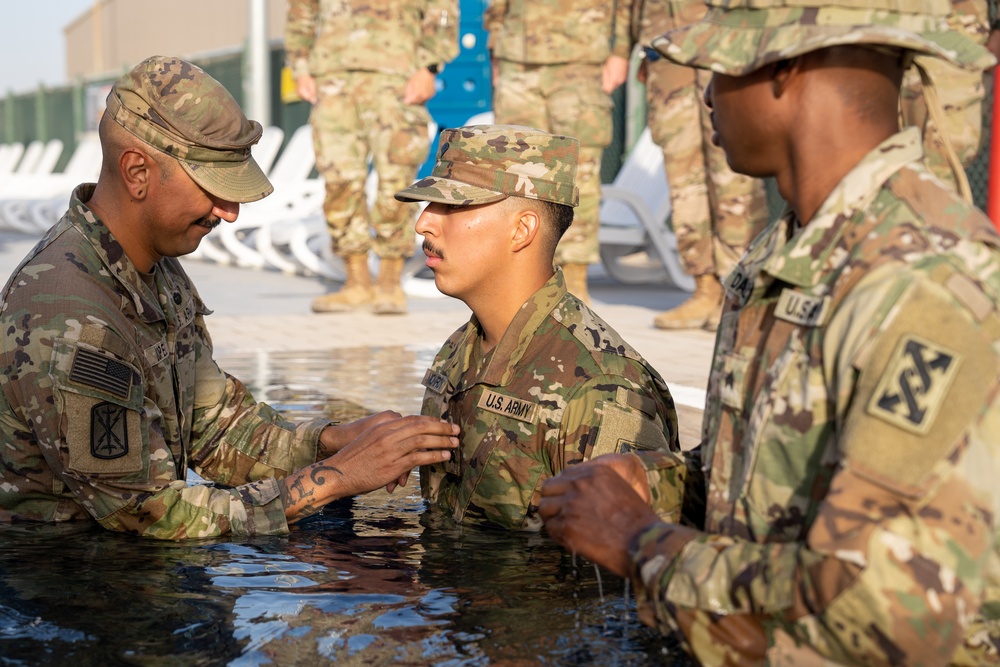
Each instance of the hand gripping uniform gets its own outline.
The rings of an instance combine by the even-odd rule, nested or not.
[[[310,113],[318,169],[326,184],[324,209],[334,252],[340,256],[366,254],[374,243],[376,255],[386,258],[408,258],[413,253],[414,235],[410,211],[392,197],[395,192],[411,184],[428,154],[430,116],[423,104],[405,104],[404,95],[407,80],[421,68],[449,63],[458,54],[458,0],[384,0],[376,3],[353,0],[289,0],[285,39],[287,62],[295,77],[310,75],[316,78],[319,100]],[[370,156],[379,179],[378,193],[369,216],[364,189]]]
[[[704,96],[712,74],[707,71],[681,66],[659,56],[648,46],[653,39],[667,31],[697,22],[705,15],[706,7],[703,0],[636,0],[632,13],[632,39],[646,48],[646,118],[654,141],[662,150],[671,199],[671,224],[677,237],[678,252],[686,273],[692,276],[712,275],[723,279],[739,259],[751,239],[766,225],[768,217],[767,198],[762,180],[735,173],[727,164],[724,151],[712,142],[713,129]]]
[[[177,539],[223,535],[285,534],[288,530],[276,479],[315,462],[319,433],[331,422],[318,419],[297,426],[281,418],[271,407],[254,401],[246,386],[217,367],[203,317],[209,312],[176,258],[161,259],[150,274],[140,274],[109,230],[86,205],[94,185],[82,185],[74,193],[68,213],[45,236],[14,273],[3,292],[1,316],[3,379],[0,401],[0,520],[68,521],[93,517],[105,528],[158,538]],[[229,489],[185,482],[188,467]]]
[[[705,515],[689,517],[694,527],[661,523],[639,534],[629,550],[641,618],[665,631],[679,631],[693,654],[704,664],[865,664],[878,665],[996,663],[1000,560],[997,548],[1000,495],[1000,241],[989,221],[926,171],[919,132],[912,127],[887,139],[859,162],[832,191],[811,220],[798,220],[789,212],[760,234],[726,281],[727,294],[710,377],[700,456],[707,480]],[[944,15],[902,14],[897,3],[877,5],[882,9],[845,8],[845,3],[757,2],[711,8],[707,22],[653,42],[669,58],[738,76],[780,59],[827,46],[873,42],[950,57],[969,65],[986,65],[993,59],[942,29]]]
[[[489,47],[498,69],[494,87],[494,110],[497,123],[535,127],[556,134],[574,137],[581,141],[577,173],[580,201],[573,224],[560,241],[555,258],[555,264],[593,264],[599,261],[600,164],[603,150],[612,140],[612,99],[602,91],[602,65],[611,54],[628,58],[631,51],[629,32],[631,6],[629,0],[492,0],[483,20],[489,33]]]
[[[512,529],[539,530],[542,522],[536,513],[542,483],[568,466],[606,453],[652,450],[654,459],[677,459],[678,441],[677,418],[672,398],[663,379],[641,356],[599,317],[566,290],[560,270],[524,304],[495,348],[485,355],[481,354],[482,333],[475,317],[447,340],[423,380],[426,389],[422,412],[461,425],[460,450],[449,462],[423,467],[420,472],[422,492],[431,502],[458,521],[493,524]]]

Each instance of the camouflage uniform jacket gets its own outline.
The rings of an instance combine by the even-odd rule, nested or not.
[[[92,517],[109,529],[167,539],[288,532],[276,479],[315,461],[319,433],[330,421],[318,419],[296,427],[264,404],[256,403],[244,385],[221,371],[212,358],[212,346],[203,317],[208,312],[177,259],[165,258],[145,277],[139,274],[111,233],[84,203],[92,194],[93,184],[76,189],[67,213],[28,255],[4,288],[1,317],[4,378],[0,400],[0,520],[65,521]],[[231,489],[185,484],[188,466],[200,474]]]
[[[382,0],[375,2],[356,0],[290,0],[285,31],[286,62],[296,78],[305,75],[319,76],[342,71],[370,71],[409,76],[422,67],[451,62],[458,53],[459,0]]]
[[[705,664],[732,664],[738,652],[722,623],[762,628],[775,653],[783,645],[849,664],[943,664],[953,657],[965,634],[970,645],[977,642],[976,610],[997,597],[997,523],[1000,518],[1000,360],[1000,241],[987,218],[935,181],[923,167],[919,132],[913,127],[886,140],[845,177],[804,228],[788,213],[762,233],[726,281],[728,295],[710,374],[701,452],[708,480],[704,530],[662,524],[641,534],[632,548],[633,575],[642,618],[665,629],[681,629],[694,654]],[[788,664],[813,664],[798,654]]]
[[[601,64],[612,54],[628,58],[631,52],[629,33],[631,18],[631,0],[492,0],[484,16],[485,27],[489,32],[489,47],[495,58],[523,64],[544,65],[567,63],[584,63]]]
[[[423,468],[420,475],[423,494],[459,521],[496,524],[513,529],[538,530],[542,524],[536,513],[542,482],[573,463],[620,450],[678,450],[677,417],[672,399],[663,379],[621,337],[566,289],[560,270],[522,306],[496,347],[484,356],[480,355],[481,333],[476,317],[449,338],[425,376],[422,414],[440,417],[461,425],[461,452],[453,461]]]

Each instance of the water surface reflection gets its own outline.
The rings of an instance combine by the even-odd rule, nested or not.
[[[335,503],[285,537],[164,543],[107,533],[89,525],[0,527],[0,665],[281,665],[334,663],[352,665],[629,665],[684,664],[677,648],[637,622],[623,581],[576,561],[543,536],[464,528],[425,513],[413,480],[408,488]],[[297,419],[325,412],[349,419],[384,408],[410,413],[420,410],[420,379],[435,350],[388,348],[306,354],[236,355],[220,360],[224,368],[244,379],[256,393]]]

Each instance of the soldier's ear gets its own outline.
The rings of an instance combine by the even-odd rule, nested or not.
[[[518,252],[530,246],[535,240],[539,233],[541,222],[539,215],[536,211],[529,209],[524,209],[516,213],[512,230],[511,245],[512,252]]]
[[[799,69],[800,59],[796,57],[775,62],[771,66],[772,91],[775,98],[780,98],[786,89],[790,80]]]
[[[129,148],[124,149],[119,159],[119,169],[122,180],[132,199],[138,201],[144,200],[148,193],[148,189],[151,178],[151,173],[153,161],[150,156],[137,148]]]

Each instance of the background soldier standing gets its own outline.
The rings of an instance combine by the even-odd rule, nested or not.
[[[359,0],[290,0],[285,39],[287,62],[295,78],[299,95],[314,105],[310,117],[314,135],[317,168],[326,183],[324,210],[334,253],[345,260],[346,280],[340,291],[316,298],[311,305],[314,312],[340,312],[371,305],[375,313],[405,313],[406,299],[400,283],[405,259],[413,254],[414,239],[411,211],[393,198],[393,194],[411,183],[427,156],[429,144],[428,127],[431,118],[423,104],[435,94],[435,75],[458,54],[457,32],[459,16],[457,0],[388,0],[376,3]],[[365,188],[370,156],[380,184],[372,210],[368,211]],[[371,247],[381,259],[378,280],[373,289],[367,258]],[[374,245],[370,228],[375,232]]]
[[[555,261],[563,270],[569,291],[588,304],[590,299],[587,287],[587,266],[599,261],[599,214],[601,191],[600,165],[603,149],[611,142],[613,130],[611,93],[627,79],[630,50],[630,0],[493,0],[486,11],[485,26],[489,33],[489,46],[493,60],[495,117],[497,123],[529,126],[576,138],[581,142],[577,178],[581,199],[572,226],[564,236],[556,252]]]
[[[1000,488],[1000,238],[988,219],[927,171],[917,128],[898,129],[901,78],[914,53],[945,58],[972,71],[995,63],[986,50],[946,27],[946,0],[710,0],[706,20],[655,39],[652,45],[673,61],[715,71],[708,91],[713,122],[732,169],[761,177],[773,176],[789,208],[757,237],[729,276],[709,382],[701,446],[692,454],[682,524],[660,521],[648,503],[653,496],[680,490],[638,456],[610,456],[573,466],[544,484],[539,512],[550,534],[570,549],[632,579],[642,620],[681,637],[700,662],[711,665],[977,665],[998,663]]]
[[[713,129],[703,97],[712,73],[703,70],[681,66],[661,57],[649,45],[652,39],[670,30],[695,23],[703,17],[707,9],[704,0],[637,0],[632,13],[633,39],[643,46],[646,56],[639,67],[639,80],[646,84],[647,120],[653,139],[662,149],[671,202],[671,220],[684,270],[695,279],[695,292],[687,301],[655,318],[655,326],[664,329],[705,328],[714,331],[717,327],[724,294],[721,282],[739,259],[749,242],[766,225],[768,211],[764,181],[733,172],[726,163],[725,153],[712,142]]]

